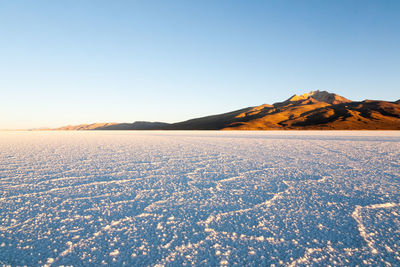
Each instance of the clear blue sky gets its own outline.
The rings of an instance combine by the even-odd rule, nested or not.
[[[400,99],[400,1],[369,0],[295,1],[199,1],[151,1],[104,1],[94,0],[36,1],[0,0],[0,129],[11,128],[54,127],[69,124],[100,122],[130,122],[141,120],[175,122],[195,117],[225,112],[245,107],[280,101],[293,95],[319,89],[334,92],[354,100],[372,99],[395,100]]]

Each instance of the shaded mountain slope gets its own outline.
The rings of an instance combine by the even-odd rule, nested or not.
[[[228,125],[235,122],[239,121],[243,121],[243,119],[239,118],[239,115],[252,109],[251,106],[250,108],[246,108],[226,113],[215,115],[198,118],[185,121],[171,124],[163,128],[169,130],[218,130],[222,129]]]

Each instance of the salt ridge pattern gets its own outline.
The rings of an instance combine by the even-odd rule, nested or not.
[[[90,132],[0,132],[0,265],[73,265],[77,266],[120,265],[171,266],[182,265],[217,266],[248,265],[302,266],[311,265],[400,265],[400,132],[212,132],[118,132]]]

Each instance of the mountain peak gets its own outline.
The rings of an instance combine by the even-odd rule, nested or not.
[[[334,104],[347,103],[352,101],[336,94],[327,92],[328,91],[323,91],[315,90],[317,91],[312,91],[308,93],[305,93],[301,95],[294,95],[287,100],[281,103],[295,102],[307,100],[315,100],[319,102],[323,102],[331,104]]]
[[[308,93],[306,93],[299,95],[296,94],[289,98],[287,101],[296,101],[305,100],[309,98],[311,96],[316,95],[314,94],[321,92],[318,90],[316,91],[312,91]],[[324,92],[326,92],[325,90]]]

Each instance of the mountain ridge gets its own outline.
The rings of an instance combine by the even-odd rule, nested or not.
[[[267,104],[245,108],[225,113],[197,118],[175,123],[151,122],[147,122],[143,121],[131,123],[98,123],[92,124],[60,127],[52,130],[400,130],[400,100],[391,102],[378,100],[352,101],[346,98],[336,94],[318,90],[300,95],[294,95],[282,102],[277,102],[271,105]]]

